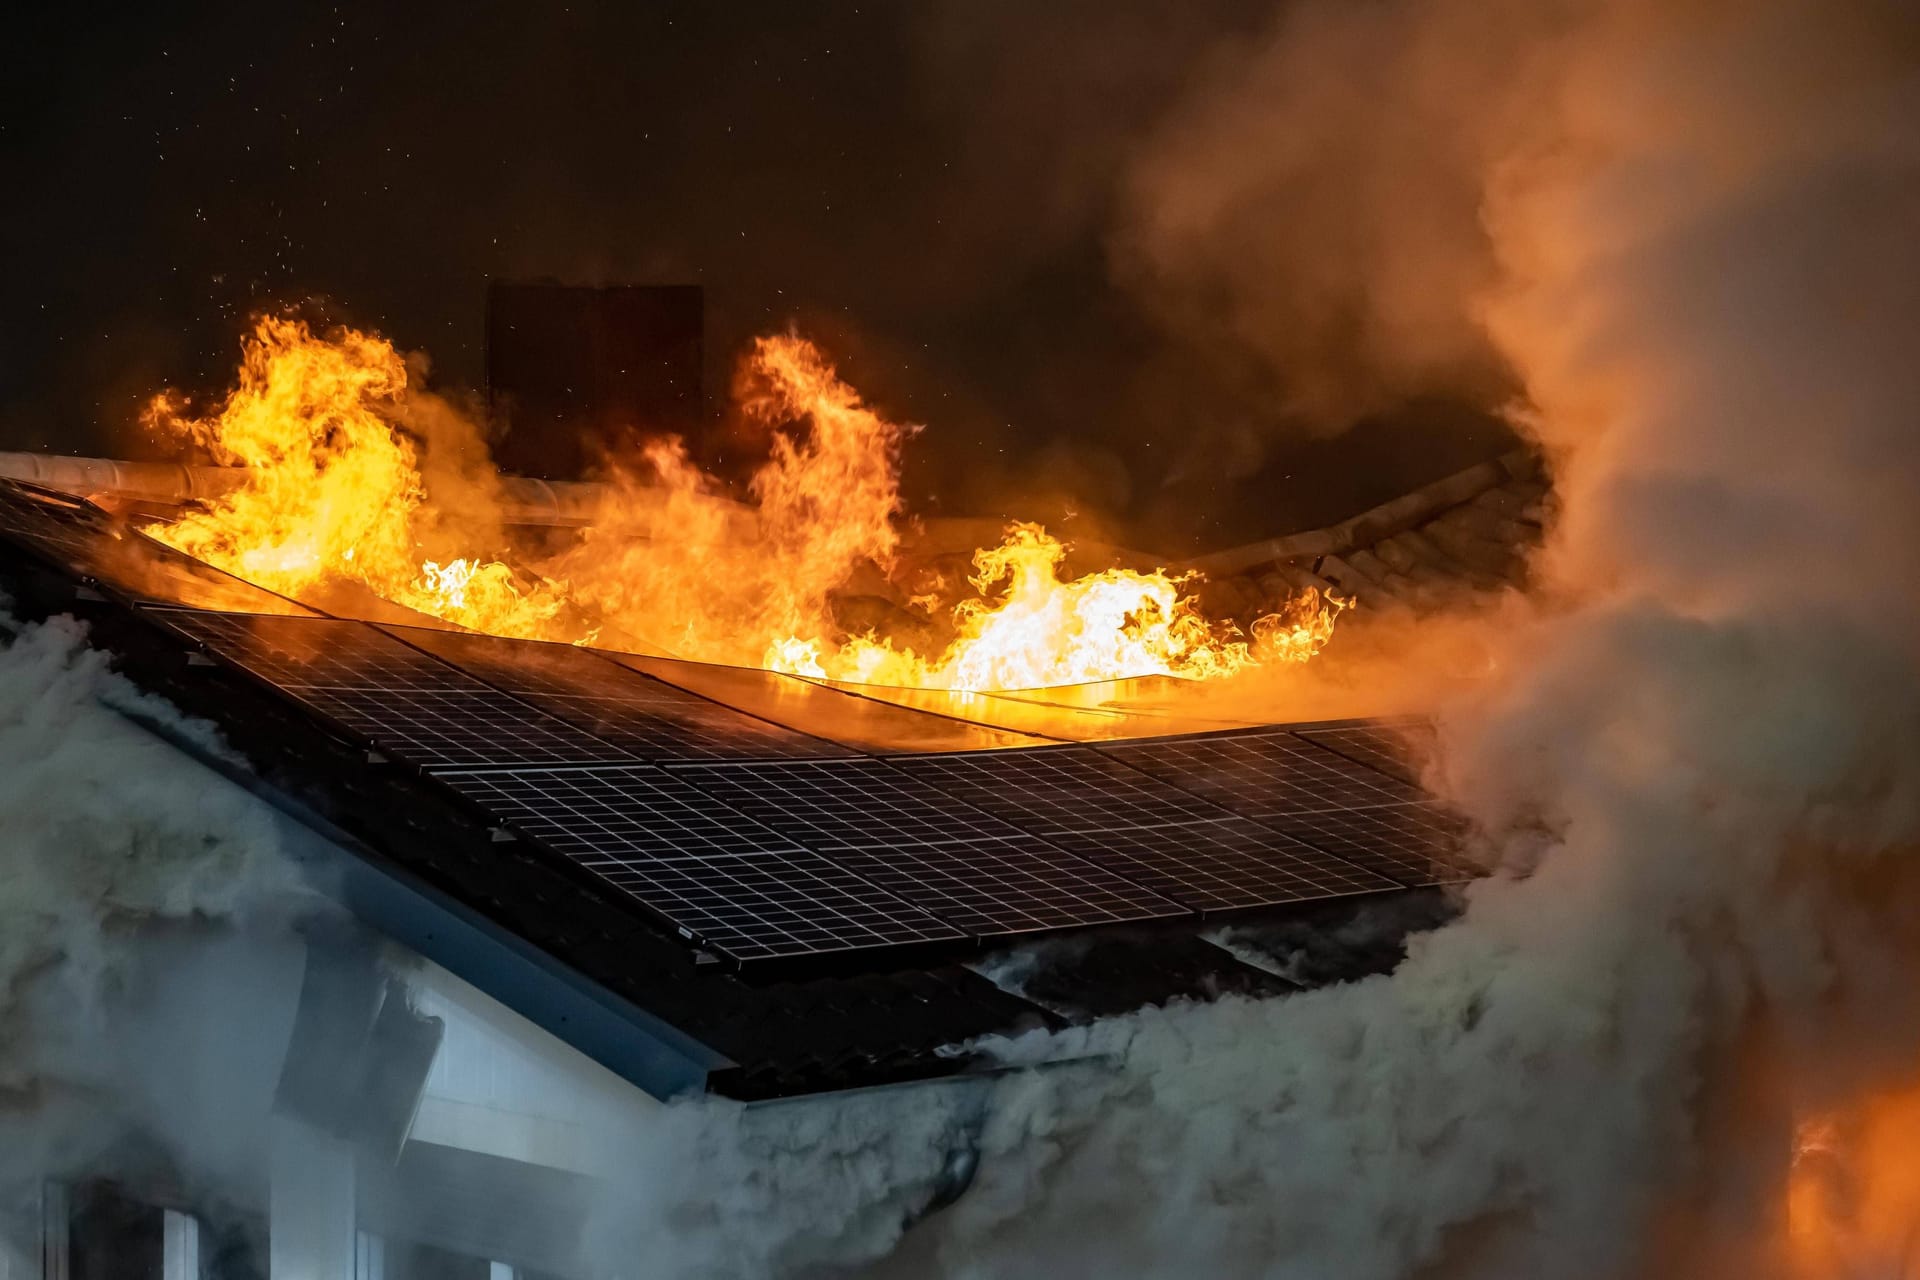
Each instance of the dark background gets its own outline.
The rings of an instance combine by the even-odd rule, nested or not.
[[[1188,0],[1178,3],[708,3],[178,6],[120,15],[54,7],[9,18],[0,119],[7,195],[0,208],[8,271],[0,308],[0,446],[140,457],[154,448],[129,427],[139,401],[164,385],[214,391],[226,383],[249,314],[293,303],[430,353],[438,388],[480,386],[485,285],[490,277],[705,285],[709,400],[723,401],[732,362],[751,335],[792,325],[823,343],[883,411],[927,425],[908,451],[906,490],[916,511],[1035,515],[1171,552],[1216,546],[1328,522],[1503,449],[1509,437],[1473,406],[1436,402],[1405,407],[1330,435],[1291,429],[1268,382],[1187,341],[1114,279],[1110,255],[1113,191],[1133,146],[1221,48],[1271,20],[1273,0]]]

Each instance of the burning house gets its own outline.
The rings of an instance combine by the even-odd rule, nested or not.
[[[45,6],[8,29],[9,269],[0,447],[0,503],[0,1280],[899,1277],[1761,1280],[1920,1277],[1920,443],[1920,7],[1904,0],[1207,1],[1181,5],[157,6]],[[701,281],[698,292],[501,287],[471,326],[485,280],[547,273]]]
[[[977,1158],[983,1040],[1169,1002],[1294,991],[1391,966],[1403,933],[1446,917],[1444,886],[1478,872],[1465,831],[1421,787],[1418,720],[1293,721],[1178,696],[1215,670],[1311,655],[1345,600],[1388,611],[1503,584],[1544,517],[1530,461],[1506,457],[1339,526],[1213,557],[1209,599],[1246,616],[1289,596],[1330,607],[1248,624],[1256,639],[1203,619],[1167,575],[1117,568],[1075,578],[1037,527],[1019,528],[979,577],[1002,587],[957,612],[943,653],[880,637],[824,639],[840,600],[787,597],[730,651],[696,613],[679,616],[586,588],[579,545],[559,555],[574,588],[470,560],[393,573],[379,562],[394,504],[416,501],[392,396],[374,376],[332,401],[341,374],[381,373],[366,351],[289,334],[249,351],[260,379],[192,430],[226,465],[144,464],[20,454],[0,461],[0,572],[16,628],[71,616],[143,698],[112,702],[130,725],[258,802],[307,888],[276,969],[219,1017],[246,1021],[270,1047],[234,1106],[267,1155],[212,1200],[136,1134],[90,1165],[49,1168],[37,1210],[46,1276],[581,1276],[601,1273],[581,1242],[586,1206],[686,1098],[730,1099],[760,1117],[823,1103],[932,1115],[902,1224],[964,1193]],[[956,531],[923,525],[895,541],[886,469],[825,490],[819,450],[894,448],[881,423],[819,367],[799,363],[810,435],[786,438],[745,504],[680,479],[669,451],[648,485],[489,478],[492,527],[584,542],[619,527],[621,568],[638,544],[709,573],[740,535],[791,584],[830,556],[936,565]],[[790,522],[824,511],[865,538],[825,551]],[[347,477],[373,505],[315,505]],[[309,483],[284,493],[290,455]]]

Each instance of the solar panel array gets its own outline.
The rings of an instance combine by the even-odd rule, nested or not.
[[[737,709],[763,720],[865,752],[912,752],[975,750],[1042,745],[1047,740],[950,716],[918,711],[772,671],[627,654],[609,654],[611,658],[673,686]]]
[[[413,628],[387,628],[388,633],[459,667],[502,690],[599,739],[646,760],[753,759],[852,755],[848,748],[775,725],[671,685],[576,646]]]
[[[1421,762],[1433,751],[1432,728],[1423,722],[1413,720],[1330,722],[1315,726],[1296,726],[1292,730],[1305,740],[1415,785],[1419,784]]]
[[[1128,829],[1226,817],[1216,805],[1110,758],[1094,747],[1068,746],[1026,751],[923,756],[897,762],[905,774],[1026,829],[1048,834]]]
[[[1471,876],[1461,823],[1418,788],[1423,728],[1418,722],[1349,721],[1136,739],[1139,718],[1072,704],[940,694],[843,689],[764,672],[325,617],[178,553],[91,505],[0,482],[0,535],[146,606],[147,613],[316,712],[342,735],[424,771],[504,828],[630,896],[696,944],[743,962],[922,944],[958,944],[1037,931],[1172,918],[1436,883]]]
[[[1229,818],[1113,830],[1067,833],[1053,839],[1200,912],[1244,909],[1398,889],[1401,884],[1349,863],[1314,846],[1249,821]]]
[[[292,694],[346,731],[392,756],[424,768],[631,761],[632,754],[580,731],[453,667],[356,622],[346,620],[165,611],[156,615],[257,677]]]
[[[1424,799],[1417,788],[1323,749],[1286,731],[1261,730],[1197,737],[1147,740],[1106,746],[1105,753],[1170,785],[1203,797],[1243,815],[1259,819],[1287,813],[1336,811]]]
[[[1090,747],[1064,747],[1039,751],[923,757],[895,763],[900,770],[956,799],[1043,835],[1056,845],[1203,912],[1390,890],[1401,885],[1305,842],[1272,829]]]
[[[1052,929],[1145,921],[1374,892],[1459,877],[1459,827],[1409,783],[1300,734],[1277,728],[1114,743],[865,756],[735,710],[583,650],[451,633],[388,630],[340,620],[162,611],[158,617],[392,757],[421,767],[506,828],[632,896],[694,943],[742,962],[917,944],[960,943]],[[1368,726],[1314,727],[1354,735]]]
[[[742,961],[909,944],[964,941],[965,935],[839,865],[777,834],[656,767],[446,771],[436,776],[484,809],[651,907],[693,940]]]
[[[815,678],[813,683],[928,714],[1023,734],[1038,740],[1084,742],[1131,738],[1156,731],[1160,726],[1152,718],[1107,707],[1043,702],[970,691],[866,685]]]
[[[1150,740],[1104,746],[1103,751],[1183,790],[1212,799],[1220,805],[1367,870],[1415,886],[1463,879],[1471,871],[1457,855],[1462,832],[1418,787],[1283,727],[1198,737]],[[1368,750],[1387,751],[1392,729],[1342,725],[1325,732],[1378,735],[1364,742]]]
[[[919,786],[885,762],[870,759],[797,764],[695,767],[675,771],[736,809],[824,854],[927,911],[979,936],[1184,915],[1183,907],[1115,873],[1075,856],[1043,838]]]
[[[1273,826],[1305,842],[1411,886],[1459,882],[1484,872],[1461,852],[1465,827],[1438,804],[1425,802],[1359,809],[1287,815],[1274,820]]]

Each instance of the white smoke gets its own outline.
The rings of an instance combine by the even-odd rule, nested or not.
[[[301,951],[285,915],[302,897],[265,805],[111,709],[127,708],[213,746],[210,733],[113,675],[70,618],[20,628],[0,616],[12,638],[0,651],[0,1052],[0,1254],[34,1249],[34,1205],[40,1180],[77,1174],[156,1173],[216,1199],[256,1178],[265,1122],[301,976]]]
[[[1442,5],[1290,6],[1274,42],[1212,110],[1238,201],[1263,163],[1299,164],[1298,148],[1261,153],[1273,101],[1313,96],[1289,70],[1350,86],[1407,58],[1479,79],[1451,109],[1467,132],[1428,139],[1442,158],[1466,153],[1498,277],[1454,306],[1482,324],[1526,390],[1518,416],[1548,448],[1567,515],[1548,553],[1551,605],[1504,644],[1498,677],[1450,710],[1438,784],[1532,875],[1476,886],[1461,922],[1420,939],[1394,975],[1286,1000],[1171,1009],[1003,1047],[1015,1063],[1099,1051],[1121,1064],[1106,1078],[1021,1076],[997,1099],[979,1186],[939,1222],[941,1264],[953,1274],[1281,1276],[1763,1274],[1781,1262],[1783,1188],[1798,1111],[1920,1076],[1920,1014],[1907,977],[1916,949],[1913,856],[1920,847],[1920,696],[1913,625],[1920,596],[1920,345],[1920,149],[1920,30],[1900,5],[1622,3],[1533,7]],[[1402,126],[1355,108],[1338,165],[1365,168]],[[1276,218],[1266,264],[1310,251]],[[1369,214],[1395,225],[1424,212],[1416,201]],[[1235,287],[1285,290],[1285,270]]]
[[[1314,358],[1322,338],[1262,322],[1259,295],[1292,317],[1301,262],[1310,262],[1366,340],[1335,373],[1395,393],[1475,360],[1460,325],[1481,333],[1524,390],[1512,413],[1548,451],[1566,513],[1542,564],[1547,582],[1532,617],[1503,638],[1495,677],[1449,707],[1436,783],[1530,874],[1475,886],[1460,922],[1418,939],[1393,975],[1282,1000],[1169,1008],[997,1046],[1010,1066],[1088,1057],[1085,1067],[1004,1076],[988,1108],[981,1176],[966,1198],[910,1235],[886,1274],[980,1276],[1746,1276],[1791,1273],[1785,1188],[1799,1116],[1920,1077],[1920,1009],[1909,974],[1920,955],[1920,693],[1914,625],[1920,601],[1920,154],[1920,16],[1897,4],[1569,2],[1484,6],[1459,3],[1289,4],[1268,43],[1237,52],[1154,161],[1178,201],[1147,234],[1180,234],[1159,266],[1197,276],[1202,294],[1256,299],[1229,316],[1249,334],[1276,333],[1275,360]],[[1389,254],[1344,260],[1286,217],[1309,178],[1357,193],[1365,242]],[[862,1150],[884,1125],[852,1103],[825,1111],[821,1149]],[[1420,193],[1440,189],[1451,224],[1422,241],[1380,244],[1433,211]],[[778,1212],[716,1229],[778,1239],[797,1219]],[[1336,94],[1338,135],[1310,112]],[[1384,162],[1422,151],[1404,184]]]
[[[1436,783],[1529,873],[1472,888],[1460,921],[1418,939],[1394,974],[1282,1000],[1175,1007],[993,1046],[1010,1067],[986,1102],[979,1179],[955,1206],[901,1234],[971,1112],[941,1098],[872,1094],[769,1112],[689,1104],[632,1151],[632,1184],[613,1189],[590,1242],[614,1273],[714,1276],[865,1266],[878,1274],[980,1276],[1577,1277],[1786,1274],[1781,1214],[1795,1119],[1810,1108],[1920,1078],[1920,1009],[1910,975],[1920,940],[1920,682],[1915,672],[1920,570],[1920,156],[1920,17],[1895,2],[1568,0],[1538,4],[1304,0],[1197,96],[1141,188],[1180,196],[1146,225],[1153,265],[1234,300],[1229,322],[1279,363],[1323,358],[1327,335],[1284,332],[1323,295],[1362,342],[1304,394],[1347,405],[1485,371],[1480,342],[1524,390],[1514,412],[1549,452],[1563,507],[1534,616],[1504,636],[1496,676],[1449,708]],[[0,1015],[32,1016],[22,983],[38,972],[84,1014],[117,979],[103,916],[230,910],[225,875],[267,833],[255,808],[92,705],[98,666],[51,629],[28,633],[0,659],[0,811],[9,876]],[[1346,261],[1287,220],[1300,192],[1333,189],[1367,252]],[[77,1055],[16,1033],[3,1049],[16,1080]],[[89,1059],[100,1098],[153,1088]],[[1401,241],[1434,191],[1444,225]],[[1232,212],[1215,256],[1202,210]],[[1331,137],[1314,111],[1343,94]]]

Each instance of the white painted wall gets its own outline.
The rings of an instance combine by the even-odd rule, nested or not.
[[[610,1154],[604,1135],[644,1127],[662,1108],[658,1101],[439,966],[423,961],[406,973],[416,1008],[446,1021],[446,1029],[410,1136],[414,1139],[590,1175],[608,1175]]]

